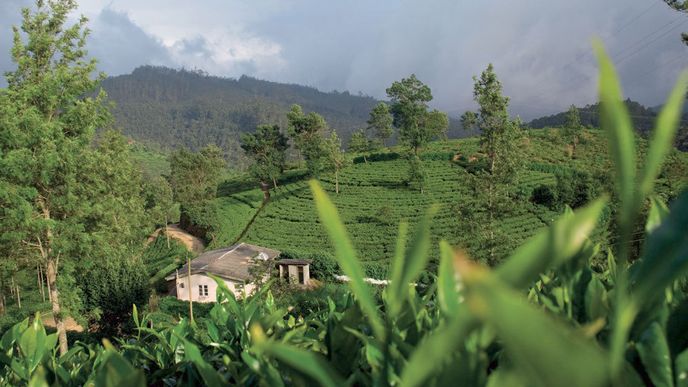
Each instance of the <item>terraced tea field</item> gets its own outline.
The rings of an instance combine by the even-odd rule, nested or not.
[[[447,158],[438,160],[425,159],[425,167],[428,173],[428,182],[424,193],[408,188],[404,182],[407,172],[407,162],[402,159],[354,164],[340,174],[340,194],[334,194],[334,180],[332,176],[323,176],[320,180],[338,208],[360,256],[366,261],[386,263],[392,255],[399,222],[405,220],[413,226],[433,203],[441,204],[441,209],[432,226],[432,235],[438,240],[442,238],[455,245],[465,247],[469,252],[479,250],[475,236],[467,232],[456,209],[458,204],[471,200],[471,195],[464,181],[465,171]],[[281,185],[272,195],[272,199],[260,212],[243,237],[244,241],[283,250],[309,254],[332,254],[332,248],[317,218],[306,179],[291,179],[289,183]],[[519,189],[527,193],[541,184],[556,185],[555,173],[547,171],[555,167],[581,168],[592,163],[602,166],[606,161],[605,153],[600,151],[600,133],[588,132],[588,143],[579,146],[578,157],[572,160],[565,154],[565,146],[549,143],[547,133],[540,131],[531,136],[526,149],[528,154],[527,167],[519,178]],[[260,206],[262,195],[260,190],[246,183],[241,190],[237,188],[217,200],[222,204],[223,223],[218,225],[219,232],[211,247],[217,247],[233,243]],[[498,254],[505,254],[559,216],[546,207],[534,205],[524,200],[516,203],[499,227],[511,240],[499,249]],[[478,151],[478,140],[473,138],[432,143],[425,151],[427,155],[458,153],[469,155]]]

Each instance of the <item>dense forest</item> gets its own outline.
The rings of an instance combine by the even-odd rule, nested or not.
[[[130,74],[107,78],[101,84],[115,105],[112,111],[117,126],[121,128],[124,134],[138,141],[167,148],[174,148],[182,145],[195,150],[212,143],[224,149],[231,160],[241,153],[239,138],[241,133],[253,131],[260,124],[286,124],[286,115],[291,105],[298,104],[306,111],[318,112],[346,143],[355,130],[366,127],[370,111],[379,101],[371,97],[335,91],[327,93],[311,87],[265,81],[246,76],[235,79],[211,76],[201,71],[178,70],[162,67],[144,66],[136,69]],[[450,119],[449,138],[465,137],[466,133],[461,129],[457,120]]]

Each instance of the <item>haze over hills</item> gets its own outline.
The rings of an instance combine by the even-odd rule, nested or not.
[[[365,127],[370,111],[379,101],[371,97],[343,92],[323,92],[311,87],[265,81],[246,76],[236,79],[211,76],[201,71],[178,70],[162,67],[144,66],[136,69],[130,74],[107,78],[101,84],[116,105],[113,112],[117,126],[128,136],[136,140],[173,148],[183,145],[195,149],[213,143],[225,149],[230,156],[241,153],[238,143],[240,133],[254,131],[257,125],[279,123],[284,129],[286,125],[286,113],[292,104],[300,104],[305,111],[314,111],[324,116],[331,128],[336,130],[345,144],[354,130]],[[452,119],[450,123],[449,137],[465,137],[467,133],[461,129],[458,120]]]

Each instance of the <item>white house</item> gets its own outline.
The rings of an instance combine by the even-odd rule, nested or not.
[[[215,302],[217,284],[208,274],[221,278],[236,297],[241,297],[245,294],[252,294],[256,289],[256,285],[250,282],[255,278],[250,269],[262,262],[275,260],[279,255],[279,251],[243,243],[224,248],[205,252],[191,261],[191,268],[190,272],[187,264],[165,278],[168,282],[171,293],[181,300],[189,301],[189,291],[191,291],[191,300],[197,302]]]

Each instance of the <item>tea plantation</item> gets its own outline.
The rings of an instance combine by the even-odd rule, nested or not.
[[[430,144],[421,154],[428,174],[425,193],[410,188],[406,185],[407,161],[397,156],[398,149],[392,148],[365,163],[360,157],[340,174],[340,194],[334,194],[334,177],[330,175],[321,176],[320,181],[341,213],[352,240],[362,260],[369,263],[378,262],[384,267],[393,254],[399,221],[407,220],[412,227],[432,204],[442,205],[438,216],[433,223],[431,233],[436,240],[445,239],[453,245],[462,246],[470,252],[478,252],[477,237],[463,222],[457,209],[460,204],[470,204],[474,198],[466,182],[467,176],[466,168],[451,160],[454,155],[469,156],[478,153],[478,138],[438,141]],[[305,175],[292,172],[276,190],[272,190],[271,200],[259,211],[263,193],[248,179],[229,181],[225,184],[217,201],[222,210],[215,226],[215,238],[209,247],[225,246],[238,240],[246,225],[257,215],[241,239],[248,242],[305,255],[332,255],[332,248],[317,218]],[[524,169],[518,178],[517,197],[498,227],[508,239],[499,249],[498,255],[503,256],[547,225],[559,215],[561,209],[532,203],[531,196],[533,189],[539,186],[557,187],[556,171],[583,171],[590,174],[602,173],[609,170],[609,159],[606,152],[607,142],[602,132],[594,130],[586,131],[574,157],[570,157],[557,129],[532,130],[524,146],[525,155]],[[641,154],[644,145],[639,146]]]

